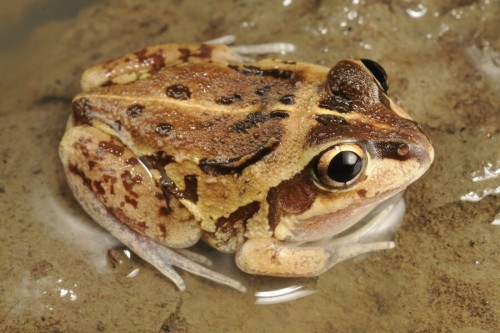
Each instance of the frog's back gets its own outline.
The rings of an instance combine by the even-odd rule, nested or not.
[[[310,105],[315,105],[321,97],[321,86],[328,71],[325,67],[310,64],[267,59],[250,65],[240,63],[197,58],[196,61],[178,62],[168,65],[153,73],[127,84],[108,84],[90,89],[76,96],[73,113],[79,119],[85,112],[81,110],[88,107],[108,124],[117,123],[124,135],[129,138],[131,147],[137,146],[142,152],[154,153],[169,146],[172,153],[186,151],[200,159],[218,156],[233,156],[240,155],[246,151],[253,152],[266,145],[273,138],[281,138],[286,126],[282,124],[292,117],[302,118],[310,109]],[[213,143],[207,146],[207,137]]]

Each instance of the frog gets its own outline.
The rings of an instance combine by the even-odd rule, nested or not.
[[[329,67],[305,62],[268,58],[251,61],[230,45],[202,43],[174,43],[147,47],[91,67],[83,72],[80,92],[74,98],[66,130],[60,142],[59,153],[68,185],[76,199],[92,219],[168,278],[181,290],[186,290],[185,282],[174,267],[245,292],[243,284],[210,268],[206,258],[189,249],[201,241],[222,253],[232,253],[238,268],[247,274],[282,277],[312,277],[321,275],[336,264],[365,253],[393,248],[394,241],[367,239],[374,227],[386,225],[397,205],[393,199],[424,174],[434,159],[432,144],[417,122],[388,96],[388,80],[386,70],[376,62],[368,59],[343,59]]]

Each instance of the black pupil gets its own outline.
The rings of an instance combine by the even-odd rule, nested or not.
[[[353,152],[349,151],[342,151],[336,155],[330,162],[328,168],[328,176],[333,180],[337,182],[345,183],[353,179],[358,175],[361,170],[362,164],[362,160],[358,155]]]

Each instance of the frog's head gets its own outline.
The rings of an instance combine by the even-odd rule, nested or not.
[[[299,173],[270,191],[268,198],[270,206],[270,224],[275,227],[276,238],[284,240],[314,240],[337,234],[357,222],[378,204],[404,189],[423,174],[430,166],[434,153],[431,144],[415,121],[386,95],[388,86],[386,73],[381,66],[370,60],[343,60],[332,68],[322,86],[318,104],[312,115],[314,122],[306,137],[301,163],[307,166]]]

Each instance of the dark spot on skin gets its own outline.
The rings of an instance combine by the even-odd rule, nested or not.
[[[236,122],[231,126],[231,130],[242,133],[243,132],[247,132],[247,130],[257,126],[260,124],[272,119],[283,119],[288,117],[288,112],[280,110],[276,110],[269,113],[264,113],[260,111],[248,114],[245,119]]]
[[[194,203],[198,202],[197,183],[197,177],[194,175],[186,175],[184,178],[185,185],[185,189],[183,193],[183,197],[188,200]]]
[[[171,125],[167,123],[163,123],[158,125],[157,125],[155,129],[156,132],[161,135],[165,135],[169,133],[172,129],[172,125]]]
[[[149,155],[140,157],[140,159],[148,169],[153,169],[157,170],[161,173],[165,171],[164,170],[165,166],[173,162],[174,160],[172,156],[168,155],[164,152],[160,151],[153,154],[154,155]]]
[[[97,165],[96,161],[90,160],[88,160],[87,162],[89,169],[89,170],[93,170],[93,168]]]
[[[100,148],[110,153],[115,156],[119,157],[122,156],[122,155],[124,151],[124,147],[116,144],[116,143],[111,140],[109,141],[103,141],[99,142],[99,148]]]
[[[241,174],[246,167],[257,162],[273,151],[279,144],[279,139],[271,138],[270,140],[253,152],[238,157],[223,159],[202,159],[199,164],[202,171],[208,174],[214,175]]]
[[[191,52],[190,49],[186,48],[179,48],[178,50],[181,54],[182,55],[178,58],[183,62],[187,62],[188,61],[190,56],[191,56]]]
[[[265,95],[271,90],[271,86],[264,86],[264,87],[257,89],[255,93],[260,96],[264,96]]]
[[[210,45],[202,44],[195,54],[190,49],[186,48],[179,48],[178,50],[181,54],[182,55],[178,58],[183,62],[188,62],[190,57],[206,58],[210,58],[212,53],[213,48]]]
[[[242,67],[235,65],[228,65],[229,68],[234,70],[244,75],[255,76],[267,76],[272,77],[278,79],[283,79],[287,80],[293,78],[294,72],[287,70],[283,70],[278,68],[266,69],[262,69],[258,67],[254,66],[246,65]]]
[[[166,227],[164,223],[158,223],[157,225],[160,230],[160,231],[162,235],[162,237],[166,237],[167,235],[167,231]]]
[[[284,95],[279,101],[283,104],[287,105],[291,105],[295,104],[295,96],[293,95]]]
[[[128,116],[132,118],[138,117],[143,114],[145,108],[143,105],[139,104],[133,104],[129,106],[126,111],[127,116]]]
[[[367,193],[367,190],[364,189],[360,189],[355,192],[360,196],[358,197],[365,198]]]
[[[218,104],[223,105],[229,105],[242,100],[243,98],[241,94],[236,93],[230,96],[222,96],[217,98],[215,102]]]
[[[133,176],[130,170],[124,170],[121,175],[123,185],[126,191],[131,195],[137,198],[138,194],[137,193],[133,191],[133,187],[137,184],[138,184],[142,183],[143,177],[139,174]]]
[[[254,201],[246,205],[240,207],[233,212],[227,217],[219,217],[216,223],[217,226],[228,223],[233,224],[239,221],[245,222],[253,216],[259,209],[260,205],[258,201]]]
[[[69,164],[69,171],[76,175],[82,179],[84,185],[91,191],[93,191],[91,179],[87,177],[83,171],[78,168],[75,164]]]
[[[376,155],[382,158],[388,158],[403,161],[419,155],[415,153],[417,152],[412,152],[409,145],[403,143],[397,142],[378,142],[375,144],[376,150]],[[418,146],[413,146],[416,147]]]
[[[93,182],[94,187],[95,187],[97,192],[102,195],[106,194],[105,193],[105,190],[102,185],[103,184],[99,181],[95,180]]]
[[[125,197],[125,202],[129,204],[135,208],[137,208],[138,204],[137,200],[136,200],[133,198],[127,195]]]
[[[165,66],[165,60],[162,54],[161,50],[157,50],[157,51],[153,53],[148,55],[147,52],[148,50],[144,48],[136,52],[135,53],[139,62],[143,64],[146,64],[151,65],[151,72],[155,72],[158,71]]]
[[[345,125],[349,125],[348,124],[347,120],[339,116],[333,115],[315,115],[314,118],[316,121],[325,126]]]
[[[273,119],[285,119],[289,117],[289,115],[287,111],[281,110],[275,110],[270,112],[270,118]]]
[[[73,119],[74,125],[85,125],[83,124],[90,125],[91,123],[91,118],[92,108],[88,99],[84,98],[81,98],[73,102],[72,107]]]
[[[114,189],[114,185],[116,182],[116,177],[111,176],[107,175],[103,175],[102,180],[103,178],[104,183],[108,184],[109,182],[110,184],[110,194],[114,195],[115,193]]]
[[[137,159],[138,158],[132,157],[129,158],[124,162],[128,165],[137,165],[139,163]]]
[[[138,222],[137,225],[137,226],[143,230],[145,230],[149,228],[145,222],[141,221],[142,222]]]
[[[160,207],[159,214],[162,216],[168,216],[171,212],[171,211],[170,207],[166,206],[162,206],[164,207]],[[164,199],[162,195],[162,200]]]
[[[246,227],[247,221],[257,213],[260,209],[260,205],[258,201],[254,201],[244,206],[241,206],[227,217],[219,217],[215,223],[216,231],[212,233],[206,233],[210,236],[216,239],[219,247],[223,247],[228,241],[238,237],[238,233],[241,233]],[[217,237],[216,234],[223,234],[225,237]],[[239,222],[242,224],[239,226],[235,226]],[[231,250],[236,251],[236,248]]]
[[[332,91],[333,96],[327,98],[319,102],[319,107],[322,108],[343,113],[347,113],[353,111],[353,106],[352,102],[343,92],[339,91]]]
[[[201,58],[209,58],[211,57],[213,48],[209,45],[205,44],[202,44],[199,49],[199,53],[195,55]]]
[[[185,86],[180,84],[175,84],[166,88],[166,95],[169,97],[179,100],[189,100],[191,97],[191,92],[188,87]]]
[[[184,178],[185,186],[185,190],[180,190],[174,182],[166,175],[161,177],[160,182],[160,188],[165,189],[177,199],[185,199],[195,203],[198,201],[197,186],[197,177],[194,175],[186,175]]]

